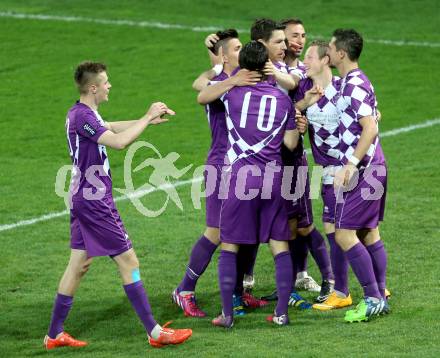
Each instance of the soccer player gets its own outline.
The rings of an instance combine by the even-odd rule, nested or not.
[[[323,202],[323,211],[322,218],[326,235],[330,244],[330,253],[331,265],[335,280],[334,291],[329,295],[322,297],[324,302],[318,302],[312,307],[319,310],[328,310],[345,307],[352,304],[352,300],[348,290],[348,262],[343,251],[335,242],[335,213],[336,199],[333,187],[334,172],[341,166],[339,147],[339,114],[336,104],[338,98],[340,86],[340,78],[333,75],[329,65],[328,48],[327,42],[317,40],[312,42],[305,54],[304,61],[307,78],[300,81],[295,97],[297,107],[308,106],[305,113],[307,119],[309,136],[313,156],[315,163],[323,166],[323,177],[321,191]],[[315,103],[310,106],[310,100],[304,101],[305,93],[314,86],[320,86],[324,91],[323,96]],[[298,124],[298,129],[302,132],[301,124]]]
[[[360,34],[351,29],[336,29],[329,45],[330,63],[336,67],[341,77],[340,95],[337,104],[340,115],[339,131],[340,139],[340,157],[343,167],[336,172],[334,181],[337,203],[335,213],[336,242],[343,250],[364,292],[364,297],[354,310],[346,311],[345,320],[349,322],[368,320],[374,316],[389,312],[389,308],[385,295],[385,287],[387,256],[379,232],[379,222],[383,220],[387,179],[385,158],[379,141],[375,92],[369,79],[359,67],[358,62],[363,46],[363,40]]]
[[[227,197],[222,204],[220,220],[220,228],[221,250],[218,267],[223,311],[221,315],[212,321],[213,325],[230,328],[234,325],[232,295],[237,279],[237,254],[239,246],[244,244],[269,243],[275,262],[277,287],[279,299],[274,314],[268,317],[269,321],[279,325],[288,325],[288,301],[292,286],[292,267],[288,244],[290,235],[284,203],[281,194],[281,145],[282,141],[292,150],[296,145],[298,138],[298,132],[295,128],[293,104],[287,95],[266,81],[266,76],[254,86],[234,87],[222,97],[226,110],[229,146],[228,152],[230,180]],[[262,73],[268,58],[268,52],[263,44],[252,40],[240,51],[239,62],[241,68]]]
[[[293,153],[282,146],[283,164],[295,167],[292,183],[292,190],[303,185],[306,192],[297,200],[286,200],[286,207],[288,211],[292,240],[289,244],[293,263],[293,275],[296,279],[296,287],[320,293],[316,300],[321,301],[325,300],[332,290],[333,280],[330,261],[323,238],[313,224],[313,218],[311,201],[309,195],[309,185],[307,156],[304,150],[301,136],[298,145]],[[291,76],[297,85],[300,78],[306,78],[305,68],[303,63],[299,61],[305,42],[306,34],[300,19],[288,19],[281,22],[281,26],[287,43],[285,63],[281,68]],[[318,285],[314,279],[307,273],[307,257],[309,244],[322,276],[322,286]],[[313,306],[304,300],[294,289],[289,300],[289,305],[303,309],[309,309]],[[277,300],[276,291],[261,298],[269,300]],[[289,96],[295,101],[296,86],[290,87]],[[317,88],[310,88],[311,92],[318,93]],[[306,172],[298,170],[305,167]],[[260,30],[261,34],[265,33]]]
[[[205,317],[206,313],[197,306],[195,292],[197,281],[210,263],[212,256],[220,242],[220,234],[219,229],[221,202],[219,195],[222,168],[225,163],[225,157],[227,149],[227,134],[224,104],[219,100],[206,104],[206,112],[211,131],[212,139],[211,145],[205,165],[216,169],[216,181],[208,181],[208,174],[205,175],[205,186],[216,185],[212,190],[212,194],[206,198],[206,228],[202,236],[193,247],[184,277],[178,287],[172,292],[172,299],[183,311],[186,316],[197,317]],[[211,61],[214,67],[210,70],[203,73],[193,82],[193,89],[200,91],[209,85],[224,81],[225,86],[241,86],[254,84],[262,77],[258,73],[246,71],[239,71],[234,76],[230,76],[238,66],[238,57],[242,46],[236,29],[228,29],[208,36],[205,41]],[[257,299],[248,293],[242,296],[243,289],[238,286],[234,295],[234,314],[239,315],[244,315],[243,303],[255,308],[268,303]]]
[[[80,100],[70,108],[67,116],[66,125],[68,148],[73,164],[70,191],[71,208],[70,215],[71,241],[71,253],[69,262],[59,285],[48,332],[44,339],[44,345],[48,350],[63,346],[80,347],[87,346],[86,342],[75,339],[65,332],[63,325],[73,304],[73,298],[82,278],[87,271],[94,257],[103,256],[110,256],[119,268],[125,292],[132,306],[146,329],[150,346],[161,347],[165,345],[182,343],[192,335],[192,329],[179,329],[174,330],[158,324],[153,316],[140,274],[139,262],[114,203],[112,195],[112,182],[106,146],[116,149],[123,149],[134,141],[149,125],[159,124],[168,120],[162,116],[175,113],[162,102],[153,103],[146,114],[138,120],[108,123],[103,121],[98,111],[99,104],[107,101],[111,86],[105,65],[101,63],[83,62],[75,70],[74,78],[80,94]]]
[[[315,227],[313,223],[312,203],[309,196],[309,178],[308,173],[304,173],[305,178],[301,178],[305,183],[305,192],[297,204],[297,210],[293,206],[290,217],[297,216],[297,234],[295,239],[291,244],[291,251],[294,267],[297,273],[295,288],[302,289],[313,292],[321,292],[315,300],[320,301],[324,301],[332,289],[332,276],[329,270],[329,260],[324,240],[321,234]],[[307,78],[306,68],[304,64],[300,59],[306,43],[307,37],[302,20],[295,18],[291,18],[280,21],[285,27],[284,31],[286,36],[287,46],[285,61],[289,69],[289,72],[303,79]],[[315,280],[307,273],[307,259],[309,248],[321,273],[322,278],[322,282],[321,286],[317,284]],[[294,167],[308,167],[307,156],[300,144],[292,157]],[[288,93],[294,101],[297,88]],[[292,229],[294,224],[292,221],[291,225]]]

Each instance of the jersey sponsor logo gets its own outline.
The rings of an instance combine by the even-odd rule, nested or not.
[[[89,134],[91,135],[89,136],[94,136],[96,134],[96,130],[87,122],[86,122],[83,127],[84,130]]]

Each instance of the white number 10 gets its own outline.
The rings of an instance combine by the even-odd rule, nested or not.
[[[258,116],[257,123],[257,128],[262,131],[266,132],[271,131],[274,121],[276,111],[277,101],[276,97],[268,95],[265,95],[261,97]],[[241,115],[240,122],[240,127],[245,129],[247,120],[250,99],[251,97],[251,92],[247,92],[244,97]],[[267,100],[270,100],[270,107],[269,116],[266,126],[264,126],[264,120],[266,109],[266,104]]]

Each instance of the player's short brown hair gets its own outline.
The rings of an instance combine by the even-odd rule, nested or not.
[[[284,19],[280,21],[280,24],[286,27],[289,25],[303,25],[303,23],[301,19],[297,18],[287,18],[289,19]]]
[[[236,38],[238,39],[239,37],[238,33],[236,29],[227,29],[222,31],[218,31],[216,34],[219,39],[218,41],[211,50],[215,53],[213,54],[218,54],[219,47],[223,47],[223,51],[225,52],[227,44],[228,44],[229,40]]]
[[[83,94],[87,93],[87,85],[90,84],[91,80],[95,78],[98,74],[107,70],[106,64],[96,62],[88,61],[84,61],[78,65],[74,73],[74,79],[80,93]]]
[[[353,29],[337,29],[333,32],[333,36],[335,39],[335,45],[337,50],[344,50],[347,54],[348,58],[352,61],[357,61],[361,54],[363,47],[363,39],[361,35],[357,31]]]

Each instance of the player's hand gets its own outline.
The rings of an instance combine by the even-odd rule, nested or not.
[[[302,134],[306,133],[308,124],[307,118],[299,111],[296,109],[295,119],[297,128],[300,134]]]
[[[212,49],[217,42],[219,41],[219,37],[215,34],[211,34],[207,36],[204,43],[205,43],[205,45],[208,49]]]
[[[301,45],[291,41],[288,41],[288,46],[293,52],[297,52],[301,51]]]
[[[271,60],[268,60],[265,65],[265,66],[263,70],[264,74],[268,76],[275,76],[277,70],[273,64]]]
[[[376,121],[379,122],[381,120],[382,116],[381,117],[381,112],[377,109]]]
[[[348,163],[345,165],[335,173],[334,184],[335,187],[348,187],[349,184],[354,175],[358,170],[356,166],[351,163]]]
[[[165,103],[159,102],[154,102],[150,107],[145,116],[149,124],[157,124],[162,123],[168,121],[168,119],[162,117],[165,115],[174,115],[175,113],[173,110],[169,109]]]
[[[212,52],[213,51],[208,51],[208,54],[210,58],[211,64],[213,66],[215,66],[219,64],[222,65],[224,64],[223,55],[223,48],[221,47],[219,47],[217,54],[217,55]]]
[[[314,104],[323,96],[324,92],[323,88],[322,87],[318,85],[314,85],[311,89],[305,92],[304,100],[306,104],[306,107],[309,107]]]
[[[258,72],[254,71],[250,71],[246,69],[241,69],[241,70],[237,72],[234,76],[231,77],[235,86],[243,86],[254,85],[258,83],[261,79],[262,75]]]

